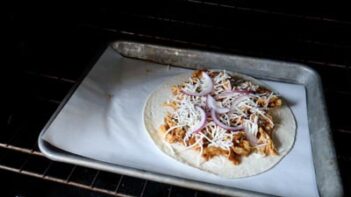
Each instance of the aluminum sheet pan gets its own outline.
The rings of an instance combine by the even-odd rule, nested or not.
[[[122,41],[110,44],[117,52],[126,57],[151,61],[162,64],[184,67],[193,69],[203,67],[223,69],[234,69],[239,72],[253,76],[258,78],[290,83],[301,84],[306,86],[308,119],[310,131],[314,164],[319,194],[322,196],[337,196],[342,195],[342,188],[330,131],[324,101],[320,79],[317,73],[309,68],[302,65],[289,63],[222,54],[190,50],[172,48],[168,47]],[[46,156],[54,160],[81,165],[89,167],[138,177],[177,185],[227,195],[262,195],[255,192],[234,188],[221,187],[221,186],[188,180],[116,165],[86,158],[63,151],[52,146],[42,139],[43,134],[60,111],[78,86],[78,83],[61,104],[55,113],[44,128],[38,140],[40,149]]]

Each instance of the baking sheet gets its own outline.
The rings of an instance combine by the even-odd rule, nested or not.
[[[289,100],[297,121],[297,140],[291,152],[273,169],[257,176],[232,180],[218,177],[177,162],[164,154],[154,145],[144,128],[142,121],[142,110],[147,97],[164,79],[189,70],[166,66],[122,57],[109,47],[46,131],[43,136],[44,140],[61,149],[83,156],[107,162],[154,172],[226,186],[245,189],[269,194],[289,196],[318,196],[313,165],[308,127],[306,105],[305,86],[265,81],[272,87]]]

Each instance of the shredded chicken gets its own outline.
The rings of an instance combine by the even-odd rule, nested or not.
[[[159,128],[165,137],[166,143],[180,143],[197,151],[206,160],[210,160],[217,156],[225,156],[236,165],[240,164],[241,158],[249,155],[254,152],[269,156],[279,155],[272,139],[275,127],[274,121],[270,113],[271,109],[282,106],[282,101],[278,96],[268,89],[237,77],[233,77],[224,71],[214,71],[198,70],[193,72],[191,78],[187,81],[181,84],[173,86],[172,90],[173,97],[163,105],[170,108],[174,111],[166,115],[164,119],[164,124]],[[184,94],[182,90],[187,89],[198,92],[202,89],[201,79],[203,72],[207,72],[213,82],[213,89],[210,95],[216,99],[216,102],[220,107],[229,109],[227,113],[218,114],[219,120],[229,128],[236,127],[243,127],[238,131],[227,130],[216,123],[208,113],[209,107],[206,102],[206,95],[202,96],[192,96]],[[200,121],[194,117],[198,117],[195,106],[200,106],[207,111],[206,124],[198,131],[190,131]]]

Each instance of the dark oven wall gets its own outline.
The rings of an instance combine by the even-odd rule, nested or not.
[[[129,40],[173,46],[295,62],[306,64],[318,71],[322,78],[333,135],[343,182],[347,194],[349,194],[351,158],[350,146],[351,134],[351,124],[348,119],[351,108],[348,103],[351,99],[351,77],[350,73],[351,53],[351,17],[348,13],[348,5],[332,4],[318,6],[305,4],[281,2],[223,1],[208,0],[204,1],[190,0],[179,1],[149,2],[148,3],[132,2],[122,5],[98,5],[81,7],[53,5],[42,7],[36,6],[8,7],[4,10],[5,15],[3,48],[5,49],[3,78],[5,86],[5,100],[2,115],[0,137],[0,176],[9,179],[16,179],[15,183],[8,180],[6,190],[10,194],[30,195],[34,193],[55,196],[52,191],[75,195],[87,192],[92,195],[116,195],[123,194],[152,196],[157,195],[205,196],[210,194],[173,186],[56,162],[45,159],[36,144],[37,136],[46,122],[73,85],[81,78],[85,70],[93,65],[108,43],[117,40]],[[38,190],[28,186],[32,183],[49,185]]]

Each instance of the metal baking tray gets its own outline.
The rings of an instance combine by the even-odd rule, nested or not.
[[[162,64],[190,68],[194,69],[204,67],[211,68],[226,69],[234,69],[239,72],[253,76],[257,78],[270,80],[304,85],[306,89],[307,101],[308,122],[310,130],[313,159],[319,196],[343,196],[343,190],[340,177],[327,114],[320,77],[315,71],[310,68],[300,64],[269,60],[225,54],[177,48],[125,41],[119,41],[111,43],[112,48],[123,56],[129,58],[135,58]],[[78,82],[60,105],[43,129],[38,139],[39,147],[42,152],[49,158],[53,160],[59,161],[122,174],[180,186],[205,191],[226,195],[242,196],[246,195],[255,196],[263,196],[264,194],[245,190],[238,188],[231,188],[174,177],[131,168],[99,161],[70,153],[54,147],[42,139],[43,134],[64,106],[79,85]]]

